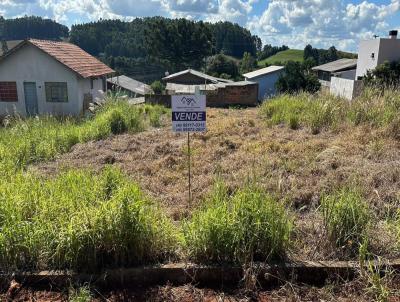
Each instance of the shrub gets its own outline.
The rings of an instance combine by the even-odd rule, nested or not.
[[[90,288],[86,286],[79,288],[78,290],[72,289],[70,291],[68,302],[88,302],[92,301],[92,296],[90,290]]]
[[[291,115],[289,115],[289,125],[292,130],[296,130],[298,129],[300,125],[299,124],[299,117],[297,115],[293,114]]]
[[[7,128],[0,128],[0,178],[8,173],[25,167],[29,164],[35,162],[52,159],[57,154],[68,152],[76,143],[105,138],[111,134],[119,134],[127,131],[136,132],[144,130],[147,123],[154,125],[158,125],[162,114],[166,112],[165,108],[158,106],[153,106],[145,105],[146,112],[143,111],[144,106],[132,106],[125,102],[121,101],[109,101],[99,110],[94,117],[89,119],[69,118],[58,118],[45,116],[38,118],[32,118],[24,120],[18,119],[12,120]]]
[[[218,185],[206,207],[195,212],[192,218],[184,226],[184,237],[190,258],[200,262],[217,262],[244,263],[254,260],[266,261],[280,259],[285,255],[289,245],[289,239],[292,227],[292,221],[282,206],[270,196],[257,189],[251,188],[246,188],[236,192],[233,196],[228,196],[224,186]]]
[[[301,63],[292,61],[288,61],[285,65],[285,73],[280,76],[276,84],[277,90],[282,93],[297,93],[301,91],[306,91],[310,93],[316,93],[320,88],[320,84],[317,78],[313,75],[308,74],[304,67]]]
[[[88,171],[71,171],[62,173],[54,179],[46,180],[31,175],[17,174],[14,181],[0,184],[0,266],[3,270],[28,269],[60,269],[73,268],[79,271],[96,271],[102,268],[127,266],[162,261],[174,251],[176,239],[173,226],[158,209],[146,198],[135,184],[130,183],[120,171],[113,168],[107,168],[98,175]]]
[[[325,228],[329,237],[330,241],[338,247],[346,247],[351,251],[355,251],[363,241],[363,240],[367,234],[367,229],[370,222],[370,211],[367,205],[360,195],[360,194],[353,190],[348,189],[344,189],[336,193],[322,198],[321,207],[323,215]]]
[[[108,118],[108,122],[110,126],[111,133],[114,134],[120,134],[126,132],[128,128],[121,111],[116,110],[112,110],[114,111],[111,111]]]
[[[156,80],[158,81],[154,81],[151,85],[151,87],[154,93],[157,94],[162,94],[165,89],[165,85],[160,81]]]

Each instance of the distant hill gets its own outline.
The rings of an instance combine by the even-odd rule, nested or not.
[[[261,67],[265,67],[266,63],[270,64],[268,65],[284,64],[288,61],[292,61],[303,62],[304,60],[304,50],[292,49],[287,49],[289,50],[282,51],[266,59],[259,61],[258,64]],[[338,57],[341,58],[350,58],[352,59],[357,58],[357,54],[341,51],[337,51]]]
[[[338,54],[340,58],[346,58],[353,59],[357,59],[358,55],[354,53],[346,52],[342,51],[338,51]]]
[[[295,61],[302,62],[303,60],[304,51],[303,50],[293,49],[287,49],[289,50],[282,51],[264,60],[259,61],[258,64],[261,67],[265,67],[266,63],[271,64],[281,63],[283,64],[288,61]]]

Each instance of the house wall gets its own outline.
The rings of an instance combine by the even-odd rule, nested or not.
[[[377,39],[365,41],[361,41],[360,44],[358,56],[358,62],[356,76],[361,77],[365,75],[368,72],[366,71],[375,69],[378,65],[382,64],[386,61],[391,61],[400,60],[400,39],[384,39],[380,38],[382,39]],[[372,58],[372,53],[374,53],[374,58]]]
[[[38,110],[40,114],[73,115],[80,114],[82,107],[82,99],[78,95],[79,87],[77,74],[65,67],[54,59],[40,50],[33,46],[27,45],[17,51],[2,61],[0,61],[0,81],[12,81],[17,83],[18,102],[0,102],[0,115],[4,115],[17,113],[23,116],[26,116],[24,88],[24,82],[36,82],[38,105]],[[62,103],[54,103],[46,102],[45,87],[45,82],[67,82],[68,96],[68,102]]]
[[[219,88],[215,90],[206,91],[206,103],[208,107],[222,107],[232,105],[244,105],[253,106],[258,103],[258,85],[227,86],[223,88]],[[163,105],[167,107],[171,107],[171,95],[157,95],[145,94],[145,102],[152,104],[159,104]]]
[[[102,78],[100,77],[98,78],[94,78],[93,81],[93,90],[91,87],[91,82],[90,78],[85,78],[87,79],[81,78],[79,80],[79,89],[78,93],[79,95],[79,99],[83,101],[85,94],[90,94],[93,101],[97,100],[101,100],[104,99],[103,82]]]
[[[264,75],[254,78],[246,78],[246,80],[258,83],[258,101],[262,101],[269,98],[273,97],[276,93],[276,89],[275,85],[283,71],[284,70],[280,70],[269,74]]]
[[[354,80],[336,77],[332,77],[331,80],[330,93],[336,96],[345,98],[349,100],[351,100],[360,95],[363,87],[363,82]]]
[[[17,83],[18,102],[0,102],[0,115],[14,114],[16,113],[22,116],[26,116],[24,86],[24,82],[35,82],[36,86],[38,103],[38,114],[67,115],[78,115],[82,113],[84,108],[83,104],[85,99],[95,100],[104,99],[103,84],[103,77],[93,78],[93,90],[91,87],[91,83],[90,79],[85,79],[50,56],[37,48],[28,44],[0,62],[0,81],[11,81]],[[68,102],[59,103],[46,101],[45,82],[67,82]]]
[[[380,43],[380,39],[375,39],[373,40],[367,40],[361,41],[359,46],[357,66],[356,75],[357,78],[365,75],[368,70],[372,70],[377,66],[378,62],[378,56]],[[374,58],[372,58],[372,54],[374,54]]]
[[[252,85],[237,85],[239,86],[230,85],[223,88],[219,88],[214,91],[207,91],[207,106],[214,107],[222,107],[232,105],[242,105],[253,106],[258,103],[258,87],[257,83]]]

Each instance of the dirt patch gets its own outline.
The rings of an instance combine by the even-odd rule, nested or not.
[[[260,302],[283,301],[367,301],[373,301],[375,297],[374,293],[368,291],[363,282],[357,281],[338,284],[328,284],[321,288],[306,286],[299,286],[291,283],[287,283],[280,287],[266,291],[262,290],[226,289],[224,288],[218,289],[201,288],[191,285],[177,286],[179,287],[169,285],[142,289],[137,287],[133,290],[125,290],[109,292],[102,292],[92,288],[92,302],[108,301],[111,302],[129,302],[150,301],[159,302],[163,301],[180,302],[245,302],[256,301]],[[57,289],[47,290],[37,290],[25,288],[16,294],[14,298],[8,301],[34,301],[43,302],[68,301],[68,290],[62,291],[57,291]],[[400,286],[399,280],[393,280],[390,287],[390,293],[387,301],[394,302],[399,302],[400,300],[398,293]],[[0,301],[7,301],[6,295],[0,293]]]
[[[192,134],[192,162],[193,204],[188,206],[187,179],[187,135],[173,133],[169,124],[159,129],[154,129],[138,134],[124,134],[99,141],[76,145],[70,153],[59,156],[54,161],[40,164],[30,168],[41,174],[51,176],[63,169],[74,168],[87,168],[99,170],[110,164],[118,166],[143,188],[149,195],[160,203],[172,218],[179,220],[188,215],[192,209],[200,204],[211,190],[215,179],[220,178],[233,190],[254,179],[263,187],[278,197],[289,201],[298,216],[299,226],[305,237],[312,239],[312,247],[307,240],[296,256],[309,260],[336,259],[329,250],[324,252],[318,245],[318,241],[322,235],[321,222],[315,213],[320,201],[321,195],[345,186],[350,185],[360,188],[376,214],[379,221],[394,216],[400,204],[400,141],[389,138],[378,131],[365,127],[345,127],[336,131],[326,131],[314,136],[309,129],[292,130],[285,126],[268,127],[256,108],[248,109],[209,109],[207,114],[207,132],[203,134]],[[396,254],[390,235],[375,244],[377,250],[384,251],[384,255]]]

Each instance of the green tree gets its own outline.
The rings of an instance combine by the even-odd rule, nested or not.
[[[2,28],[1,40],[20,40],[30,38],[54,40],[58,40],[62,38],[68,37],[69,31],[68,27],[60,24],[52,20],[34,16],[24,16],[24,17],[12,19],[0,19],[0,23]]]
[[[256,59],[250,54],[251,53],[245,52],[242,60],[240,63],[240,72],[243,74],[249,72],[253,70],[257,67],[257,63]]]
[[[158,81],[154,81],[151,85],[151,87],[155,94],[162,94],[165,89],[165,85],[160,81],[156,80]]]
[[[371,86],[378,86],[382,88],[389,87],[400,87],[400,61],[394,61],[390,62],[386,61],[382,64],[377,66],[374,70],[368,71],[366,76],[364,78],[364,84]]]
[[[268,44],[263,47],[263,49],[258,54],[258,60],[263,60],[274,55],[279,52],[282,51],[289,49],[289,47],[284,45],[280,46],[282,47],[273,46],[269,44]]]
[[[301,63],[292,61],[288,61],[285,67],[285,71],[283,75],[279,78],[276,84],[276,87],[279,92],[286,93],[296,93],[300,91],[305,91],[313,93],[317,92],[320,88],[320,84],[318,80],[315,76],[311,74],[307,74],[303,67]]]
[[[238,67],[234,60],[233,60],[222,54],[218,54],[207,59],[206,70],[207,73],[220,78],[223,73],[225,77],[227,74],[229,78],[235,79],[239,74]]]

